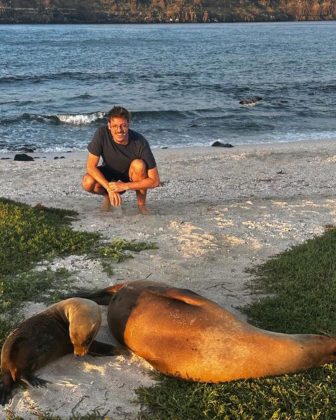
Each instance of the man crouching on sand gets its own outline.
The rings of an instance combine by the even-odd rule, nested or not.
[[[117,106],[110,110],[107,116],[107,125],[101,127],[97,130],[88,146],[87,173],[83,178],[82,183],[84,189],[89,192],[97,194],[104,195],[103,209],[108,210],[110,206],[117,207],[122,204],[121,194],[128,190],[135,190],[138,206],[140,214],[149,214],[148,210],[146,206],[146,195],[147,189],[155,188],[160,185],[160,180],[155,160],[147,140],[140,134],[134,131],[129,128],[130,116],[129,112],[123,107]],[[98,167],[101,156],[103,160],[103,164]]]

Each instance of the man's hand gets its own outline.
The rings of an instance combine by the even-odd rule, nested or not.
[[[108,194],[110,201],[110,202],[113,207],[117,207],[121,205],[122,203],[122,199],[119,193],[109,190],[108,189]]]
[[[110,182],[109,185],[109,190],[115,193],[125,192],[123,191],[127,190],[127,183],[126,183],[119,181],[117,182]]]

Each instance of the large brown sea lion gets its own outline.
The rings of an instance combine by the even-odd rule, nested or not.
[[[219,305],[189,290],[174,288],[166,285],[148,281],[137,281],[126,284],[118,284],[88,296],[101,304],[106,304],[109,300],[108,317],[109,326],[114,337],[162,373],[190,380],[204,382],[222,382],[245,378],[254,378],[296,372],[336,361],[336,339],[327,336],[308,334],[282,334],[259,329],[241,320]]]
[[[22,322],[8,337],[3,346],[1,354],[2,385],[0,389],[0,402],[3,406],[9,399],[12,390],[15,384],[20,381],[30,386],[43,386],[48,382],[33,375],[34,371],[54,360],[73,351],[76,356],[83,356],[89,353],[93,355],[109,355],[116,354],[115,348],[110,345],[93,341],[101,325],[101,312],[99,306],[90,300],[79,298],[71,298],[54,304],[42,312]]]

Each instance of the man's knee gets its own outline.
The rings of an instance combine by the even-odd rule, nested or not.
[[[93,192],[96,183],[95,180],[89,175],[87,174],[83,176],[82,181],[82,186],[84,190],[89,192]]]
[[[146,178],[147,176],[147,168],[146,164],[143,160],[139,159],[136,159],[131,162],[129,173],[130,179],[134,181]]]

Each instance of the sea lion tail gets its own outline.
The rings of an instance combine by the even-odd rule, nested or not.
[[[116,294],[120,289],[124,287],[125,283],[119,283],[112,286],[92,292],[79,292],[65,298],[74,297],[78,297],[88,299],[93,301],[100,305],[108,305],[112,296]]]

